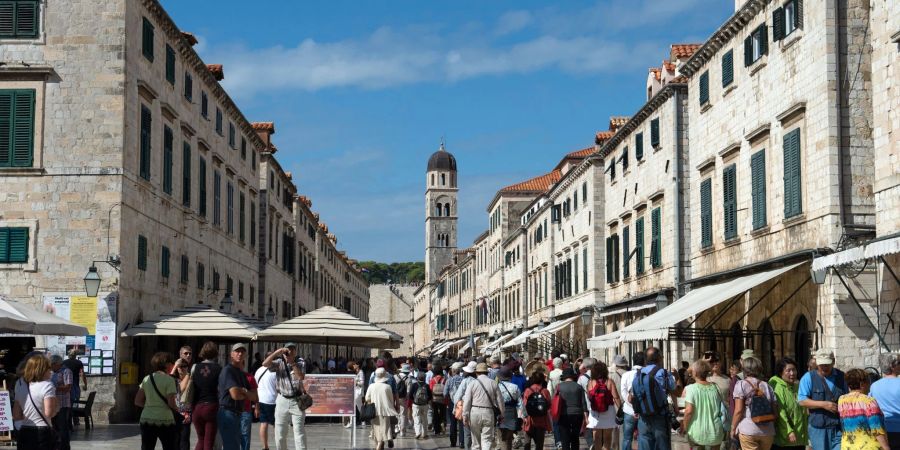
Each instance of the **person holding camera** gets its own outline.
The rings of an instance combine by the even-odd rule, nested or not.
[[[304,368],[302,359],[297,357],[297,343],[288,343],[285,347],[274,351],[263,361],[263,366],[275,374],[277,394],[275,412],[275,436],[276,450],[287,450],[287,437],[292,425],[293,428],[295,450],[306,450],[305,419],[305,411],[300,407],[298,400],[303,391]]]

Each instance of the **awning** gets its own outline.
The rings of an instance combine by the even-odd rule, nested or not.
[[[549,334],[557,332],[563,329],[576,320],[581,318],[579,316],[576,316],[560,320],[553,322],[541,329],[534,332],[537,334]]]
[[[454,341],[450,341],[446,342],[432,352],[432,355],[439,355],[444,353],[451,347],[465,343],[469,338],[464,338]]]
[[[477,349],[477,345],[480,338],[481,337],[475,336],[472,342],[468,342],[468,338],[466,344],[458,350],[458,353],[463,353],[473,347],[471,344],[474,343],[474,348]]]
[[[612,305],[601,310],[599,317],[606,317],[618,314],[634,312],[653,308],[657,307],[656,298],[655,297],[644,300],[624,305]]]
[[[596,350],[611,348],[614,348],[618,344],[621,337],[621,331],[614,331],[604,335],[593,337],[587,340],[587,345],[589,349]]]
[[[658,311],[620,330],[621,334],[619,341],[635,341],[668,339],[669,329],[680,322],[703,312],[799,266],[806,262],[780,268],[733,279],[726,282],[702,287],[693,290],[673,303]]]
[[[482,354],[487,355],[491,354],[495,351],[499,349],[500,345],[512,337],[514,333],[508,333],[503,335],[497,339],[491,342],[485,344],[484,348],[482,350]]]
[[[811,268],[814,270],[821,270],[838,265],[848,264],[871,258],[875,258],[886,255],[900,253],[900,236],[888,239],[880,240],[869,243],[863,246],[854,247],[843,251],[820,257],[814,259]]]
[[[0,296],[0,331],[7,333],[20,333],[30,335],[45,335],[84,336],[88,334],[88,329],[83,326],[61,318],[51,313],[36,309],[17,301]]]
[[[269,327],[257,333],[256,338],[261,340],[278,341],[296,341],[302,343],[334,345],[347,345],[360,347],[381,348],[395,348],[402,343],[402,337],[368,322],[359,319],[333,306],[323,306],[313,311]]]
[[[509,348],[515,346],[524,344],[529,337],[534,333],[535,333],[536,329],[532,329],[524,332],[520,334],[506,343],[499,348]]]
[[[223,312],[208,305],[197,305],[175,310],[169,313],[163,314],[156,320],[148,321],[132,326],[121,333],[121,337],[166,336],[199,337],[222,339],[251,340],[260,330],[250,320]]]

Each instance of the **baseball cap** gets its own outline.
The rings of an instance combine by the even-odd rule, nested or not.
[[[247,351],[247,348],[245,344],[243,343],[235,343],[231,348],[231,352],[240,350]]]
[[[287,348],[294,348],[294,349],[298,348],[298,344],[293,342],[288,342],[290,343],[286,343],[285,346]]]
[[[477,366],[477,362],[471,361],[473,362],[469,362],[466,366],[464,366],[462,370],[467,373],[474,373]]]
[[[815,356],[816,364],[832,365],[834,362],[834,357],[833,352],[827,349],[822,348],[816,351]]]

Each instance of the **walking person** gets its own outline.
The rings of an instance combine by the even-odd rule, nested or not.
[[[548,389],[551,394],[551,397],[556,395],[556,390],[561,381],[561,377],[563,370],[563,360],[558,356],[553,358],[551,365],[550,363],[551,369],[548,375]],[[551,418],[551,422],[554,438],[554,442],[557,449],[561,449],[561,443],[559,435],[559,430],[557,421],[556,421]]]
[[[398,414],[399,418],[398,423],[398,433],[399,437],[405,437],[408,429],[411,428],[411,409],[407,403],[407,398],[411,381],[411,366],[407,363],[402,363],[398,374],[394,376],[397,389],[396,393]]]
[[[256,393],[251,387],[243,370],[247,353],[247,346],[242,343],[236,343],[231,348],[229,356],[229,364],[223,367],[220,373],[218,382],[219,404],[217,415],[218,432],[221,438],[223,450],[241,450],[243,433],[242,420],[245,400],[256,401],[258,398]],[[249,441],[249,427],[246,434]]]
[[[768,380],[773,389],[779,406],[779,411],[775,425],[776,433],[772,449],[777,450],[786,449],[801,450],[806,447],[808,439],[807,430],[808,422],[806,409],[800,406],[797,399],[799,387],[798,382],[798,369],[797,364],[793,359],[785,357],[776,363],[775,374]]]
[[[427,415],[432,399],[431,391],[426,381],[426,374],[420,371],[417,376],[416,380],[410,384],[408,395],[409,403],[412,409],[413,421],[413,428],[417,439],[427,439]]]
[[[179,357],[172,366],[168,374],[175,379],[176,385],[176,406],[178,410],[179,416],[174,417],[176,422],[177,446],[178,450],[189,450],[190,446],[191,422],[191,404],[182,402],[182,394],[191,382],[192,357],[193,353],[190,346],[182,346],[179,351]]]
[[[570,367],[562,371],[561,380],[555,395],[560,396],[565,409],[561,411],[558,423],[561,447],[564,450],[576,450],[580,449],[579,437],[582,433],[586,424],[589,410],[585,390],[576,382],[578,375],[574,369]]]
[[[609,373],[609,378],[613,383],[615,387],[619,390],[620,401],[622,399],[621,384],[622,376],[631,368],[626,357],[623,355],[616,355],[613,359],[613,366]],[[612,436],[613,448],[618,448],[621,444],[621,431],[619,426],[617,426],[613,429]],[[617,416],[621,410],[621,406],[617,411]]]
[[[16,382],[15,393],[15,402],[13,408],[13,418],[15,422],[20,424],[17,432],[16,441],[18,450],[54,450],[57,443],[54,438],[51,421],[57,412],[58,406],[56,395],[56,388],[51,381],[52,372],[49,360],[41,354],[36,354],[29,357],[25,362],[22,377]]]
[[[447,399],[445,395],[446,381],[441,365],[434,365],[433,375],[429,383],[432,395],[431,407],[432,415],[432,428],[434,435],[439,435],[443,433],[443,427],[446,422]]]
[[[374,373],[374,382],[368,386],[365,396],[365,402],[375,404],[376,415],[372,420],[372,438],[376,441],[376,450],[383,450],[385,447],[385,443],[392,443],[393,435],[392,418],[396,417],[398,412],[395,407],[395,401],[392,388],[388,384],[389,373],[383,368],[378,368]]]
[[[449,376],[445,388],[448,401],[447,410],[448,432],[449,442],[451,447],[458,447],[462,448],[464,439],[461,421],[455,417],[456,409],[456,402],[452,400],[455,396],[455,394],[463,380],[461,370],[463,366],[463,362],[456,362],[451,365],[449,372]]]
[[[590,378],[586,391],[589,402],[589,414],[586,428],[593,435],[592,450],[609,450],[617,448],[612,438],[613,432],[617,427],[616,420],[616,414],[621,402],[617,386],[609,377],[608,367],[604,362],[596,361],[590,369]]]
[[[526,437],[524,446],[525,450],[531,450],[533,441],[535,450],[543,450],[545,437],[547,432],[551,432],[552,428],[549,413],[551,395],[546,386],[546,378],[543,370],[535,370],[527,381],[527,386],[524,392],[523,399],[524,408],[523,415],[523,427]]]
[[[628,371],[622,376],[620,394],[623,401],[623,417],[621,450],[632,450],[635,434],[637,430],[637,423],[638,419],[631,401],[634,380],[637,374],[639,374],[644,364],[644,352],[635,352],[632,359],[633,364],[632,369]]]
[[[80,400],[81,390],[87,391],[87,380],[84,365],[78,358],[78,354],[77,350],[73,349],[68,352],[68,357],[62,364],[72,372],[73,377],[73,381],[71,393],[71,401],[75,401]],[[73,424],[77,426],[78,424],[78,418],[73,418]]]
[[[71,402],[71,391],[75,381],[73,377],[72,371],[63,365],[63,358],[59,355],[52,355],[50,361],[53,372],[52,379],[53,383],[56,387],[56,394],[58,405],[58,411],[52,420],[53,426],[57,433],[58,440],[57,450],[70,450],[70,424]]]
[[[578,358],[574,367],[578,368],[579,375],[577,382],[585,391],[587,394],[587,388],[591,378],[591,369],[597,361],[595,358],[589,357],[584,358]],[[591,450],[594,445],[594,436],[593,432],[586,429],[584,435],[586,447]],[[590,414],[585,422],[585,427],[587,427],[590,418]],[[588,410],[590,413],[590,405],[588,402]]]
[[[838,406],[841,423],[842,432],[841,450],[890,450],[882,412],[876,399],[868,395],[870,383],[867,373],[861,369],[854,368],[848,371],[845,378],[849,392],[841,396],[838,401]]]
[[[635,376],[632,386],[631,403],[638,418],[639,450],[669,450],[671,446],[671,435],[670,428],[672,419],[678,415],[677,399],[675,395],[676,386],[674,376],[662,366],[662,353],[657,347],[649,347],[645,354],[646,365]],[[668,407],[667,398],[671,400],[672,409]]]
[[[168,366],[173,363],[173,356],[167,352],[158,352],[151,358],[150,367],[153,371],[144,378],[135,397],[134,405],[142,409],[139,421],[141,434],[141,450],[151,450],[155,448],[156,442],[160,442],[163,450],[176,450],[179,436],[177,432],[178,430],[174,415],[178,409],[175,400],[176,390],[175,381],[167,372]]]
[[[841,396],[848,392],[843,373],[834,366],[834,358],[833,353],[826,349],[820,349],[815,353],[816,369],[807,372],[801,379],[798,394],[799,405],[809,410],[809,423],[808,427],[809,443],[813,450],[840,450],[841,444],[841,427],[837,401]]]
[[[778,407],[774,392],[768,384],[760,379],[760,375],[763,369],[761,361],[755,357],[749,357],[742,360],[742,371],[745,378],[737,382],[733,395],[735,402],[734,415],[732,419],[732,436],[740,440],[741,450],[770,450],[774,440],[775,432],[775,419]]]
[[[520,429],[520,419],[522,415],[522,396],[518,386],[511,381],[513,373],[509,366],[503,366],[497,374],[499,392],[500,392],[502,402],[501,413],[502,418],[499,426],[501,433],[502,448],[505,450],[511,450],[515,435]]]
[[[880,380],[873,383],[870,389],[870,395],[878,401],[879,406],[883,413],[886,430],[890,447],[894,449],[900,449],[900,377],[900,358],[894,358],[889,365],[890,371],[885,371],[884,377]]]
[[[717,450],[726,438],[724,428],[726,424],[727,408],[716,384],[708,381],[712,370],[708,360],[701,359],[691,364],[691,369],[695,382],[685,387],[685,401],[684,418],[681,425],[680,433],[686,436],[693,449],[706,450]]]
[[[476,380],[476,375],[475,371],[477,364],[473,361],[471,361],[463,366],[461,370],[463,378],[452,397],[454,408],[454,416],[460,423],[460,440],[463,444],[459,447],[471,450],[472,440],[471,430],[464,420],[464,396],[469,385]],[[459,414],[455,414],[458,408]]]
[[[467,386],[463,399],[463,410],[464,422],[470,429],[472,436],[471,449],[476,450],[489,450],[493,449],[495,433],[495,428],[497,421],[494,411],[499,410],[502,400],[497,384],[487,376],[488,368],[486,364],[480,362],[474,370],[478,377]]]
[[[243,410],[240,417],[241,437],[241,450],[249,450],[252,433],[252,426],[254,419],[259,417],[260,409],[258,398],[258,385],[253,374],[249,372],[242,372],[245,378],[251,392],[257,392],[257,400],[251,400],[248,398],[243,401]]]
[[[212,450],[214,445],[217,432],[217,417],[219,405],[218,385],[219,375],[222,368],[216,361],[218,357],[218,347],[213,341],[207,341],[202,346],[199,355],[201,362],[192,369],[191,381],[194,392],[193,406],[191,419],[197,434],[197,442],[194,450]]]
[[[305,411],[298,405],[298,398],[303,392],[302,381],[305,375],[302,360],[297,360],[297,343],[288,343],[285,347],[274,351],[263,361],[263,366],[275,374],[277,394],[275,412],[275,420],[276,450],[287,450],[287,435],[293,430],[295,450],[306,450]]]
[[[259,429],[259,435],[263,450],[269,450],[269,437],[268,432],[269,428],[274,428],[275,422],[275,414],[277,393],[276,380],[276,374],[261,364],[255,372],[254,376],[257,386],[257,392],[258,398],[256,415],[260,424]],[[268,357],[271,352],[265,356]]]

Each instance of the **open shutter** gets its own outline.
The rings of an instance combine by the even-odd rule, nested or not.
[[[705,71],[700,77],[699,82],[699,101],[700,105],[703,105],[709,101],[709,72]]]
[[[182,202],[184,206],[190,206],[191,200],[191,164],[192,154],[190,144],[184,141],[183,146],[182,171],[183,176],[182,179]]]
[[[656,119],[651,120],[651,146],[655,148],[659,146],[660,142],[659,129],[659,118],[654,118]]]
[[[15,2],[15,22],[14,37],[19,38],[34,38],[38,37],[39,19],[39,6],[37,0],[33,1],[21,1]]]
[[[14,36],[15,24],[15,4],[13,1],[5,0],[0,2],[0,38],[10,38]]]
[[[169,127],[165,126],[164,129],[163,152],[163,191],[166,193],[171,195],[172,191],[172,178],[173,156],[173,133]]]
[[[148,180],[150,179],[150,172],[151,162],[150,158],[151,148],[151,136],[152,116],[150,111],[147,107],[142,105],[141,110],[141,137],[140,146],[141,144],[139,159],[140,157],[139,168],[141,177]]]
[[[207,211],[207,197],[206,174],[206,163],[205,159],[201,157],[198,161],[198,212],[202,217],[206,217]]]
[[[607,236],[606,241],[606,279],[607,283],[612,283],[612,238]]]
[[[765,151],[761,150],[751,156],[751,174],[753,230],[761,228],[766,225],[766,182]]]
[[[651,242],[651,265],[654,267],[661,267],[661,208],[656,208],[652,211],[651,218],[652,233]]]
[[[636,222],[635,227],[635,244],[636,252],[635,256],[636,260],[636,272],[638,276],[644,272],[644,218],[640,217]]]
[[[801,29],[803,28],[803,0],[795,0],[795,7],[794,24],[796,28]]]
[[[751,35],[745,38],[744,43],[744,57],[745,67],[750,66],[753,62],[753,53],[752,32]]]
[[[166,47],[166,64],[165,73],[166,79],[170,84],[175,85],[175,51],[171,46],[167,44]]]
[[[733,164],[724,169],[723,174],[723,200],[724,222],[724,236],[726,240],[731,239],[737,236],[736,217],[736,166]]]
[[[10,228],[0,228],[0,263],[9,263],[9,242]]]
[[[142,235],[138,237],[138,268],[141,270],[146,270],[147,266],[147,238]]]
[[[14,96],[14,91],[8,90],[0,91],[0,167],[10,167],[12,164],[12,150],[13,146],[12,135],[13,128],[12,123]]]
[[[637,160],[641,160],[643,157],[643,133],[637,133],[635,137],[635,156]]]
[[[628,226],[624,226],[622,234],[622,245],[623,277],[627,279],[630,275],[630,265],[629,261],[630,245],[630,231]]]
[[[785,218],[794,217],[802,212],[800,169],[800,142],[799,129],[795,129],[785,135],[783,139],[784,151],[784,189],[785,201],[784,208]]]
[[[15,90],[13,110],[14,108],[13,119],[12,167],[28,167],[32,166],[33,160],[34,108],[35,94],[34,90]]]
[[[730,50],[724,54],[722,58],[722,86],[725,87],[729,85],[733,82],[733,50]]]
[[[142,25],[142,52],[145,58],[152,62],[154,59],[153,43],[154,39],[154,27],[147,18],[143,18]]]
[[[759,45],[760,47],[760,56],[767,54],[768,48],[768,29],[765,23],[762,23],[758,28],[759,37],[760,41]]]
[[[614,281],[616,282],[620,281],[620,273],[619,266],[620,268],[619,243],[619,235],[613,235],[613,251]]]
[[[26,263],[28,260],[28,240],[29,228],[20,227],[16,228],[9,228],[8,241],[8,262],[13,263]]]
[[[707,178],[701,182],[700,191],[701,231],[701,246],[703,249],[712,245],[712,225],[711,202],[711,179]]]
[[[773,11],[773,42],[776,42],[784,38],[785,32],[785,12],[783,7],[779,7]]]

